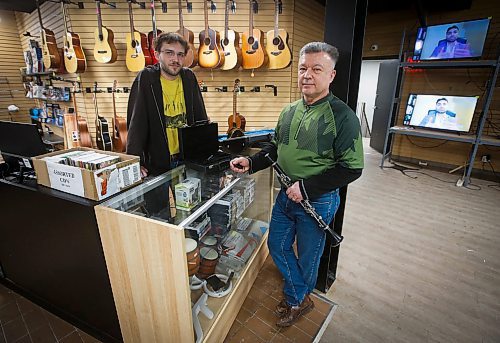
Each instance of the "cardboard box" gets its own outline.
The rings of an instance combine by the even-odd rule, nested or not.
[[[41,185],[86,198],[97,201],[104,199],[123,190],[131,187],[141,182],[140,171],[139,157],[130,155],[81,147],[71,149],[58,151],[38,156],[32,159],[37,178],[37,183]],[[75,151],[92,151],[120,157],[120,162],[98,170],[90,170],[78,167],[56,163],[44,160],[44,158],[68,153]]]

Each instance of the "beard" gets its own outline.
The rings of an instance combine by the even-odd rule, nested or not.
[[[173,63],[173,65],[171,66],[167,65],[160,61],[160,66],[163,72],[167,73],[166,74],[174,77],[178,75],[179,74],[182,67],[179,63]],[[177,70],[173,69],[176,68]]]

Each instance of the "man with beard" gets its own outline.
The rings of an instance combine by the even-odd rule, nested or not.
[[[182,67],[189,47],[183,37],[175,33],[161,33],[155,41],[155,56],[159,62],[142,70],[136,77],[132,86],[128,104],[127,117],[128,130],[127,149],[128,154],[140,156],[141,164],[141,173],[144,178],[147,174],[157,175],[176,167],[179,162],[179,149],[178,128],[186,125],[190,126],[208,119],[204,103],[196,77],[190,69]]]
[[[454,58],[464,58],[471,57],[472,55],[470,47],[465,38],[458,37],[459,33],[459,29],[455,24],[447,29],[446,34],[446,39],[441,40],[436,47],[430,57],[431,58],[441,59]]]

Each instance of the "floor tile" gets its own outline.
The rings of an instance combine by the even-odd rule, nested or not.
[[[7,342],[13,342],[24,336],[28,333],[24,322],[21,316],[18,316],[16,319],[12,320],[7,323],[2,325]]]
[[[27,334],[26,335],[15,341],[12,343],[32,343],[31,337]]]
[[[311,342],[313,341],[313,337],[307,334],[296,326],[297,325],[294,325],[287,328],[284,328],[280,330],[281,334],[289,339],[293,342]]]
[[[262,340],[246,327],[242,327],[232,338],[227,341],[227,343],[257,343],[264,342]]]
[[[64,343],[83,343],[83,339],[80,336],[76,330],[59,340],[59,342]]]
[[[45,317],[40,309],[39,308],[25,314],[24,313],[23,318],[27,327],[28,332],[34,331],[41,327],[41,326],[49,324],[48,323],[48,321]]]
[[[30,332],[30,336],[31,336],[33,342],[40,343],[53,343],[57,341],[49,325],[47,324],[37,329],[32,332]]]
[[[57,339],[61,339],[61,338],[66,336],[73,331],[75,331],[75,328],[70,324],[64,321],[58,317],[48,312],[45,312],[44,314],[48,321],[53,332]]]
[[[256,334],[260,338],[264,341],[269,342],[276,335],[278,330],[270,325],[266,323],[256,316],[252,316],[254,317],[249,318],[245,324],[245,328],[247,328]]]
[[[100,341],[86,333],[80,330],[77,330],[77,331],[79,335],[82,339],[84,343],[99,343]]]
[[[0,308],[0,323],[3,325],[21,316],[21,312],[20,314],[16,301],[11,301],[7,303],[7,304]]]

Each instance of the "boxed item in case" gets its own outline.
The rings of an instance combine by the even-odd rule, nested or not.
[[[192,177],[185,179],[181,182],[175,185],[175,200],[177,209],[186,210],[190,210],[200,203],[201,199],[201,184],[200,179]]]

